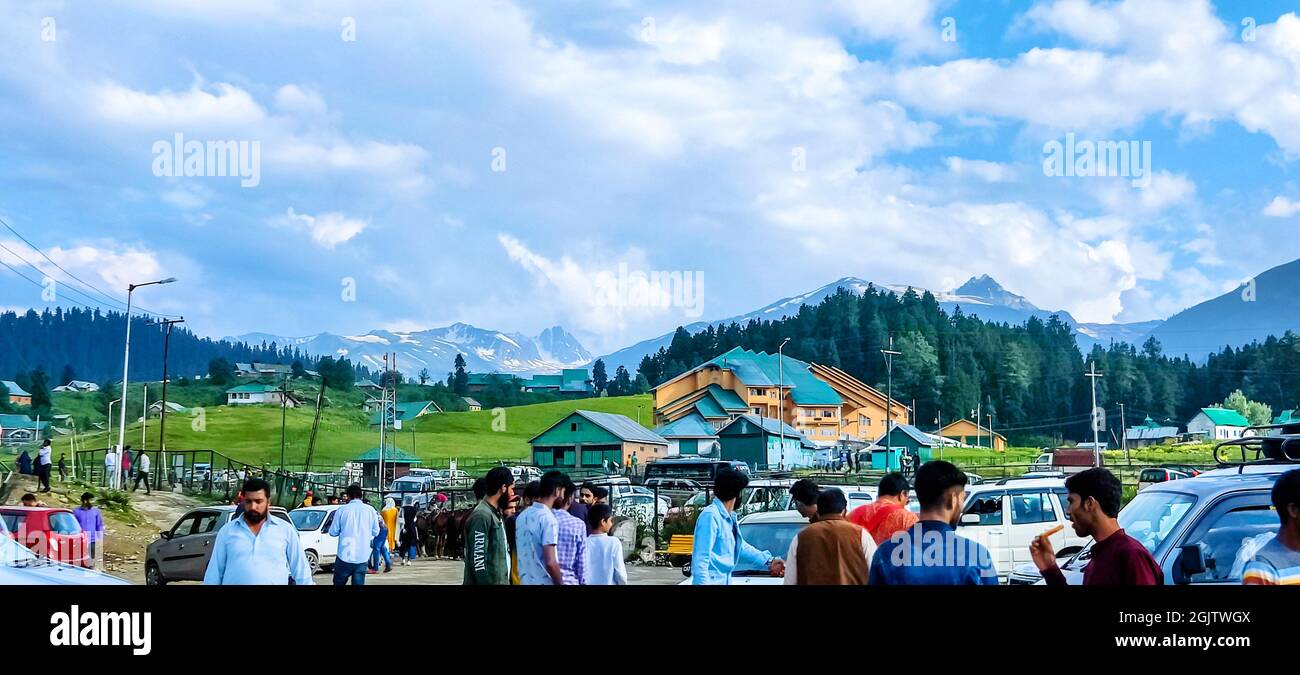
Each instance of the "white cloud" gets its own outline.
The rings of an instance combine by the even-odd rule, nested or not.
[[[1150,180],[1150,184],[1144,188],[1133,187],[1127,178],[1082,178],[1077,180],[1089,181],[1088,186],[1096,185],[1094,191],[1099,202],[1113,213],[1121,214],[1158,212],[1174,206],[1187,203],[1196,195],[1196,185],[1185,175],[1162,170],[1152,173]]]
[[[68,246],[49,247],[45,252],[57,267],[19,240],[0,240],[0,260],[16,268],[29,278],[41,282],[45,276],[56,281],[62,288],[57,291],[61,296],[84,303],[102,301],[102,296],[83,287],[58,268],[62,267],[76,277],[106,291],[114,297],[124,296],[126,287],[132,283],[172,276],[156,252],[138,245],[124,244],[111,240],[105,240]],[[80,289],[84,294],[67,289]]]
[[[298,214],[291,206],[283,217],[272,219],[272,224],[304,230],[310,233],[312,241],[323,248],[332,249],[350,240],[363,231],[370,223],[366,220],[351,218],[340,212],[329,212],[316,215]]]
[[[1010,167],[1006,164],[981,160],[966,159],[954,156],[945,157],[944,162],[950,172],[957,175],[969,175],[974,176],[986,182],[993,183],[1006,182],[1012,180],[1012,173]]]
[[[1296,201],[1291,200],[1284,196],[1278,195],[1262,210],[1262,214],[1267,216],[1279,218],[1285,218],[1290,217],[1300,212],[1300,200]]]

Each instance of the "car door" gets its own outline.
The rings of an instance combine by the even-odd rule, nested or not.
[[[1046,488],[1010,490],[1008,494],[1007,504],[1010,517],[1010,525],[1006,538],[1011,566],[1032,562],[1029,552],[1029,547],[1033,540],[1043,533],[1063,523],[1052,491]],[[1054,550],[1061,550],[1065,545],[1065,535],[1063,529],[1050,537]]]
[[[205,510],[197,513],[197,519],[192,533],[188,539],[193,540],[186,545],[197,554],[186,559],[187,563],[182,578],[201,580],[206,572],[207,565],[210,560],[223,513],[217,511]]]
[[[1205,571],[1188,579],[1191,584],[1240,584],[1244,567],[1253,557],[1255,552],[1276,536],[1279,524],[1278,516],[1272,506],[1270,491],[1256,491],[1249,493],[1228,496],[1209,508],[1178,545],[1167,552],[1165,568],[1167,581],[1178,578],[1171,571],[1178,562],[1180,547],[1195,543],[1202,543],[1205,553]]]
[[[1005,507],[1007,495],[1006,490],[980,491],[972,496],[963,514],[963,521],[958,531],[959,535],[981,543],[988,549],[999,574],[1008,574],[1011,568],[1007,539],[1007,529]],[[978,516],[978,521],[970,523],[964,522],[969,514]]]
[[[319,531],[318,548],[319,559],[322,561],[332,561],[337,555],[339,537],[329,535],[329,530],[333,523],[337,510],[336,509],[329,512],[323,521]]]
[[[196,554],[192,545],[194,541],[189,539],[193,532],[194,527],[198,519],[199,511],[188,513],[178,520],[170,531],[170,536],[159,546],[157,563],[160,571],[166,579],[180,579],[187,578],[184,574],[188,561]],[[202,555],[200,551],[197,555]]]

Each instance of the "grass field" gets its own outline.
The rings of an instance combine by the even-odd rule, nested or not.
[[[492,410],[426,415],[395,433],[394,445],[423,459],[427,466],[443,466],[453,457],[465,463],[483,463],[498,460],[523,460],[529,456],[528,440],[575,409],[620,413],[637,420],[640,405],[642,421],[649,425],[653,403],[648,395],[637,396],[571,400]],[[219,406],[203,408],[203,414],[168,414],[167,442],[168,450],[212,450],[249,464],[278,463],[280,454],[281,408],[272,406]],[[312,465],[318,470],[332,469],[379,444],[378,428],[366,426],[364,412],[350,408],[326,408],[323,412]],[[307,450],[314,409],[311,405],[285,411],[285,465],[300,468]],[[107,429],[81,437],[83,448],[101,448],[109,444]],[[155,417],[146,424],[145,447],[158,448],[158,421]],[[127,443],[138,449],[142,439],[141,424],[132,421],[127,428]],[[55,438],[55,454],[68,451],[69,437]],[[139,420],[138,412],[127,419]]]

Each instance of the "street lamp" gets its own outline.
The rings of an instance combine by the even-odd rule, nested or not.
[[[887,382],[886,441],[886,449],[885,454],[887,467],[890,460],[892,451],[892,430],[893,426],[892,411],[892,362],[893,356],[901,355],[901,352],[893,350],[893,338],[890,336],[888,342],[888,348],[880,350],[885,357],[887,362]]]
[[[780,434],[780,460],[779,469],[783,471],[784,467],[785,445],[783,405],[784,396],[781,388],[783,384],[783,348],[791,339],[787,337],[782,341],[778,347],[778,381],[776,389],[778,400],[778,430]]]
[[[107,416],[108,427],[107,440],[111,447],[112,431],[112,409],[113,405],[121,402],[120,398],[109,402],[108,409],[108,418]],[[111,477],[105,475],[105,485],[111,488]]]
[[[120,473],[121,451],[125,444],[126,404],[128,380],[129,354],[131,329],[131,311],[132,293],[137,288],[152,285],[168,284],[177,281],[173,276],[165,279],[136,284],[128,284],[128,299],[125,316],[126,322],[126,332],[124,350],[124,359],[121,402],[119,422],[119,437],[118,452],[115,459],[114,474],[110,487],[117,487],[118,477]]]

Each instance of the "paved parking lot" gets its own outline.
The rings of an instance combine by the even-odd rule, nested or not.
[[[443,560],[417,559],[410,567],[394,566],[392,573],[382,573],[369,575],[366,583],[380,585],[400,585],[407,584],[430,585],[457,585],[462,584],[464,564],[462,560]],[[670,585],[677,584],[685,578],[678,567],[655,567],[628,564],[627,568],[630,585]],[[330,572],[317,573],[314,579],[317,584],[330,584]]]

